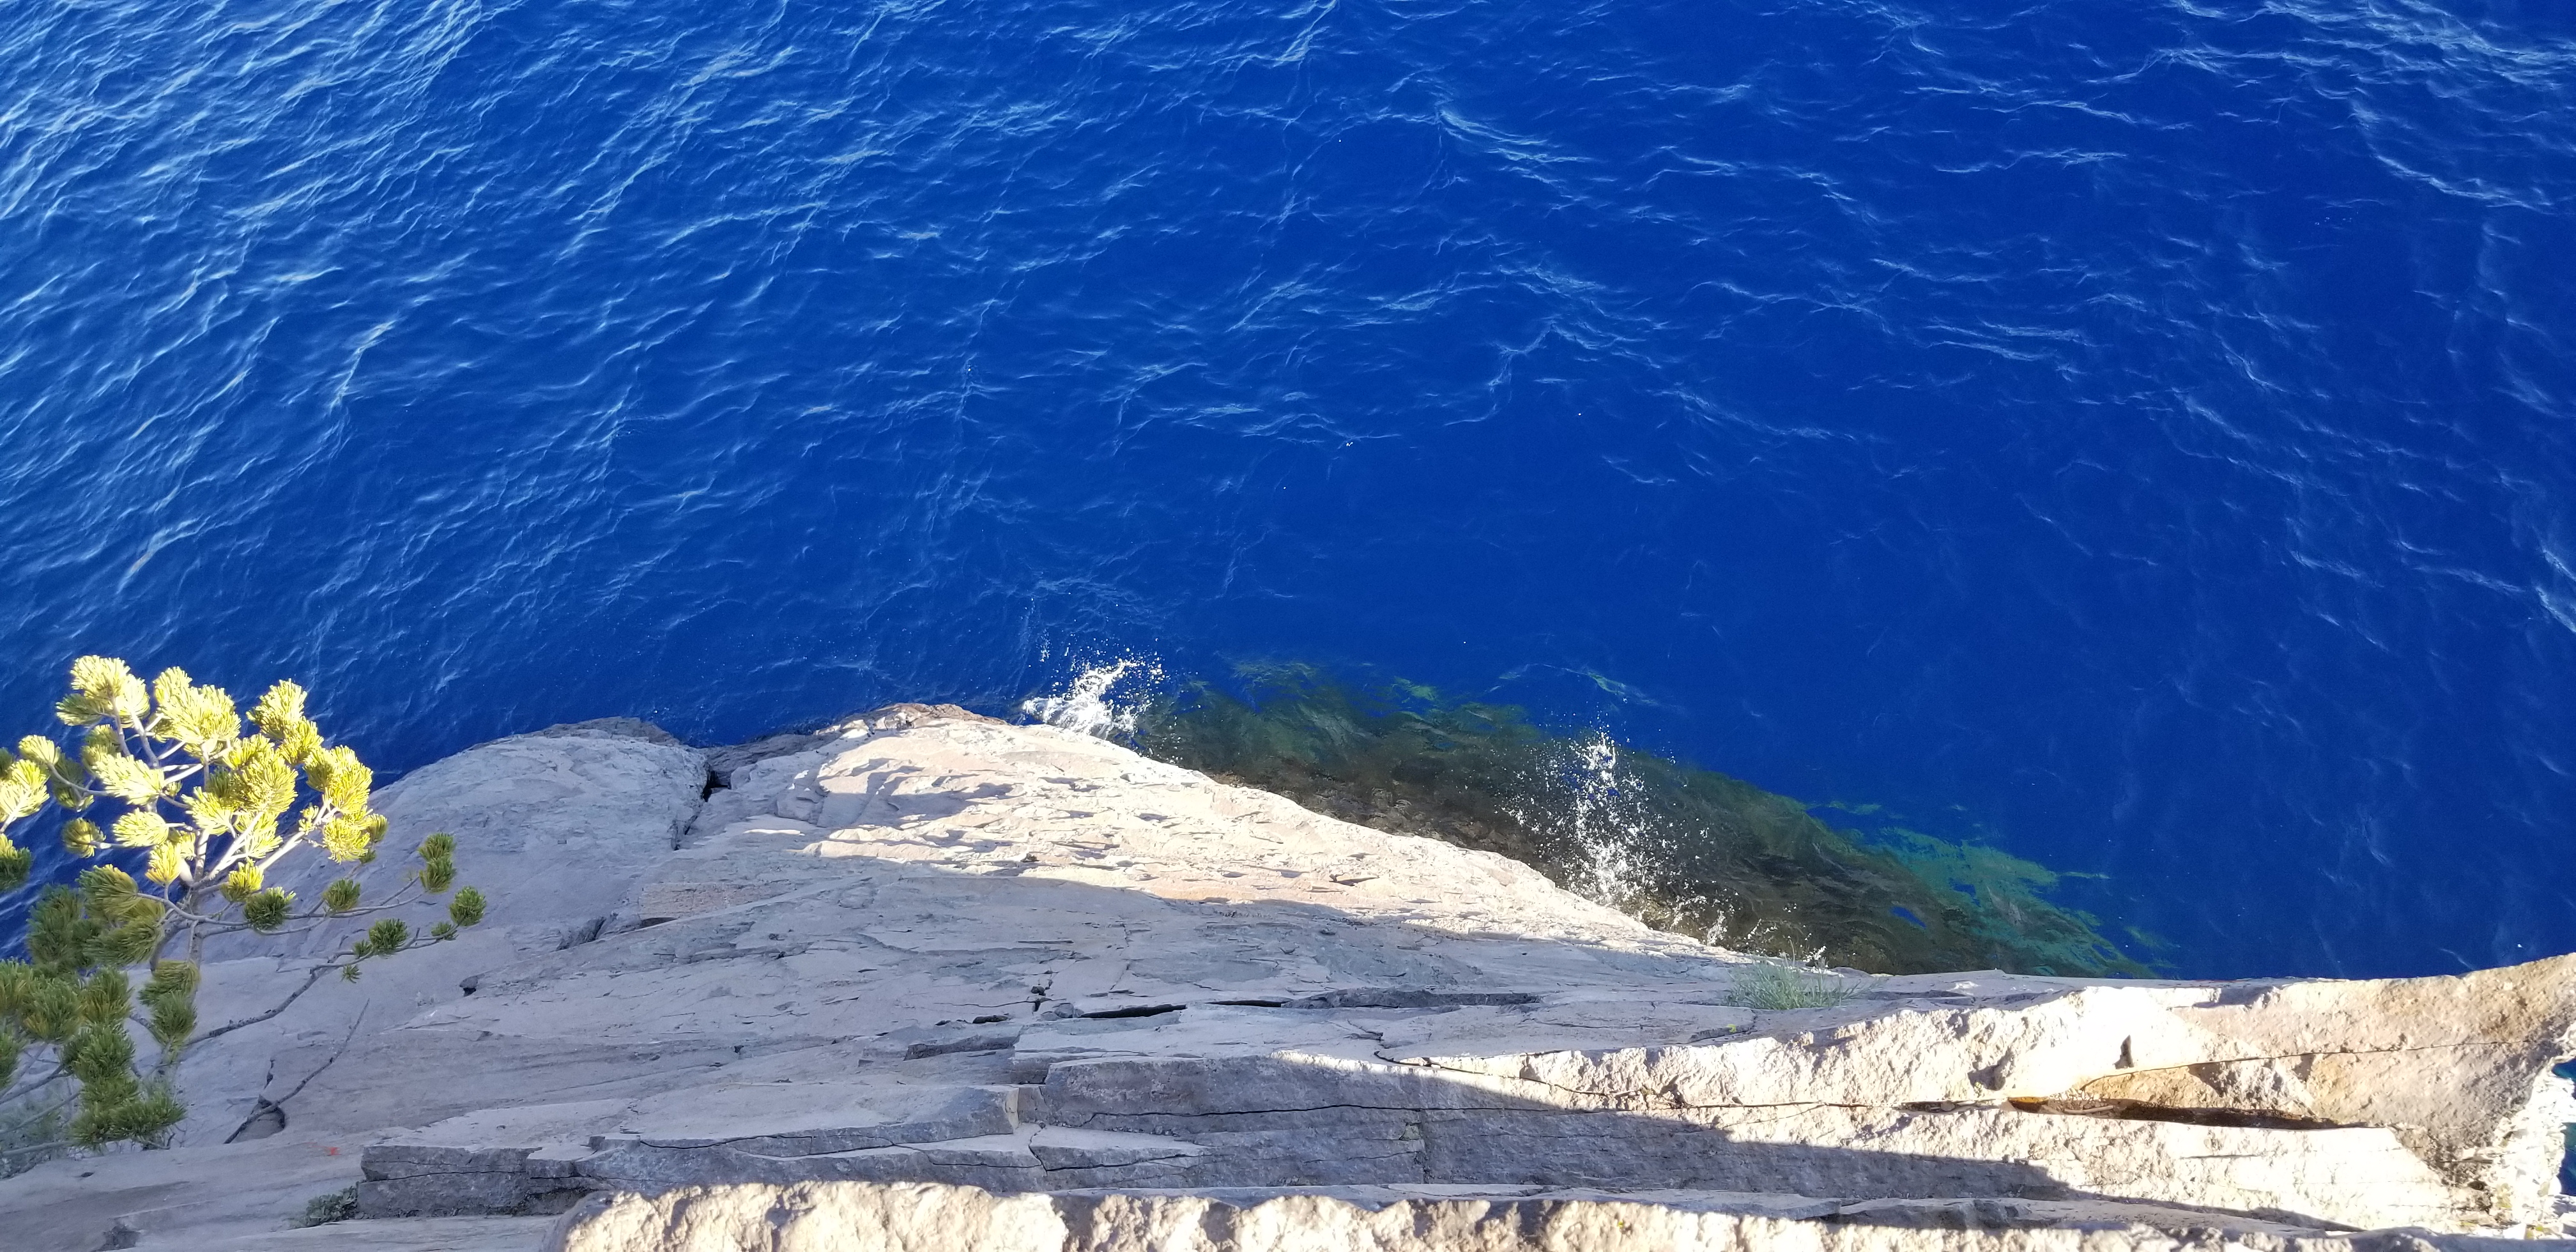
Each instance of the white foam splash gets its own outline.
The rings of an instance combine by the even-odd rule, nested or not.
[[[1617,908],[1630,902],[1645,886],[1640,852],[1649,835],[1635,814],[1621,812],[1623,789],[1620,774],[1618,745],[1603,734],[1577,746],[1570,808],[1574,837],[1583,857],[1574,886],[1578,893]]]
[[[1160,685],[1164,674],[1159,662],[1150,659],[1126,658],[1095,664],[1078,671],[1062,690],[1050,695],[1032,697],[1021,704],[1021,712],[1036,721],[1100,738],[1117,739],[1133,736],[1145,694]],[[1128,698],[1118,698],[1122,682],[1131,690]]]

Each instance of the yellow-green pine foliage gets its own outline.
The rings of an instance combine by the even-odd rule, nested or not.
[[[169,942],[185,934],[190,954],[207,926],[271,932],[298,920],[376,912],[450,892],[457,876],[452,836],[433,834],[416,850],[422,863],[388,902],[364,907],[354,877],[332,883],[316,906],[299,909],[293,894],[266,884],[269,866],[302,842],[337,862],[371,862],[387,832],[387,819],[371,810],[373,774],[350,747],[329,745],[306,711],[307,693],[292,681],[275,683],[245,714],[227,692],[170,667],[147,683],[120,659],[91,656],[76,660],[56,716],[79,736],[74,747],[32,735],[0,754],[0,891],[21,885],[32,871],[32,854],[9,839],[11,828],[53,804],[63,808],[62,847],[78,861],[114,854],[140,859],[145,885],[115,865],[94,864],[79,876],[77,888],[50,888],[30,914],[27,962],[0,962],[0,1093],[16,1082],[40,1085],[59,1069],[80,1086],[72,1136],[86,1145],[153,1140],[183,1116],[168,1081],[198,1024],[196,964],[164,956]],[[332,962],[354,980],[360,962],[449,938],[482,920],[488,902],[465,887],[450,894],[444,917],[423,933],[395,917],[378,919]],[[148,1080],[126,1027],[139,1020],[161,1052]],[[99,800],[115,801],[108,813],[85,816]],[[138,992],[130,972],[149,969]]]
[[[84,818],[65,825],[64,847],[76,856],[94,856],[111,836],[116,846],[142,855],[147,878],[158,886],[196,889],[200,874],[216,874],[219,893],[236,906],[256,892],[229,875],[239,863],[261,869],[293,839],[310,839],[337,861],[367,861],[386,830],[384,820],[369,809],[373,775],[350,748],[329,746],[306,711],[306,692],[293,682],[278,682],[244,715],[225,689],[197,682],[181,668],[166,668],[147,685],[123,660],[91,655],[73,662],[69,694],[56,707],[60,721],[87,731],[76,755],[36,736],[24,741],[16,759],[0,751],[0,832],[50,798],[77,813],[99,797],[120,801],[127,810],[105,825]],[[290,832],[284,824],[307,785],[313,797]],[[0,877],[9,873],[12,846],[0,842]]]
[[[381,838],[385,825],[367,810],[373,775],[346,746],[324,748],[309,755],[304,766],[307,780],[321,795],[323,804],[306,808],[303,828],[314,836],[333,860],[344,862],[364,859]]]
[[[318,728],[303,712],[307,694],[299,685],[281,680],[269,690],[254,707],[250,716],[263,735],[276,744],[288,764],[301,766],[323,745]]]
[[[236,866],[227,876],[218,893],[231,904],[240,905],[262,890],[264,885],[264,873],[256,863],[247,861]]]
[[[56,803],[73,812],[84,810],[90,799],[84,785],[88,782],[87,772],[79,758],[65,754],[55,742],[44,737],[31,735],[22,739],[18,745],[21,758],[36,765],[46,774],[49,797]]]
[[[114,658],[86,656],[74,661],[71,676],[72,693],[57,705],[57,715],[66,725],[81,726],[104,720],[121,727],[139,729],[143,717],[149,710],[149,692],[125,662]]]
[[[5,750],[0,750],[0,891],[13,890],[24,884],[33,867],[33,850],[21,848],[9,839],[6,832],[11,826],[41,810],[50,798],[47,786],[47,776],[41,762],[13,756]]]
[[[219,688],[195,684],[184,671],[173,666],[157,676],[152,689],[159,716],[158,734],[174,740],[201,761],[220,757],[241,734],[241,720],[228,693]]]

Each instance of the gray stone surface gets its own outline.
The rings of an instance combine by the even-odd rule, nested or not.
[[[790,1186],[729,1186],[595,1197],[553,1233],[548,1252],[660,1252],[665,1249],[759,1248],[766,1252],[1259,1252],[1686,1252],[2107,1252],[2227,1249],[2232,1252],[2471,1252],[2488,1247],[2576,1246],[2477,1239],[2417,1232],[2331,1233],[2245,1217],[2112,1201],[2068,1202],[2003,1199],[1885,1200],[1851,1203],[1793,1195],[1468,1188],[1350,1187],[1294,1191],[998,1193],[936,1184],[803,1183]]]
[[[564,1249],[719,1247],[686,1233],[768,1221],[760,1247],[1583,1247],[1642,1246],[1989,1247],[2387,1247],[2333,1231],[2415,1229],[2449,1240],[2554,1231],[2557,1132],[2576,1104],[2549,1064],[2576,1051],[2576,957],[2452,978],[2370,982],[2106,983],[1977,973],[1845,980],[1840,1004],[1776,1012],[1734,1002],[1749,958],[1653,931],[1502,858],[1349,825],[1067,732],[903,705],[823,730],[704,754],[628,726],[596,723],[479,746],[387,789],[397,845],[452,830],[464,876],[494,891],[494,921],[464,940],[386,962],[356,986],[322,986],[270,1020],[211,1041],[184,1075],[196,1110],[177,1151],[54,1165],[0,1185],[0,1228],[63,1229],[25,1246],[85,1252],[119,1219],[151,1246],[194,1247],[282,1226],[306,1194],[355,1183],[370,1247],[503,1246],[586,1194],[610,1195],[550,1228]],[[322,941],[309,936],[212,966],[207,1004],[271,1004]],[[980,1235],[929,1245],[885,1241],[911,1221]],[[289,1158],[276,1186],[236,1187],[236,1172]]]

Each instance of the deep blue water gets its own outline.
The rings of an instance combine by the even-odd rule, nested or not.
[[[2175,967],[2197,974],[2435,972],[2576,948],[2576,10],[2562,3],[2211,0],[1932,7],[1864,0],[1473,4],[1445,0],[709,3],[704,0],[14,0],[0,17],[0,728],[40,729],[71,655],[104,650],[251,690],[285,674],[314,686],[327,723],[391,771],[546,722],[626,712],[719,741],[904,697],[1003,709],[1104,657],[1149,656],[1177,675],[1262,657],[1369,666],[1612,732],[1814,801],[1878,802],[2075,872],[2074,899],[2168,938]]]

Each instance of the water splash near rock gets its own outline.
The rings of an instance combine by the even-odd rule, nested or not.
[[[1020,712],[1032,720],[1114,741],[1127,741],[1136,734],[1139,718],[1151,693],[1161,688],[1165,678],[1161,663],[1150,658],[1126,657],[1091,664],[1078,671],[1063,689],[1053,694],[1032,697],[1022,702]]]

